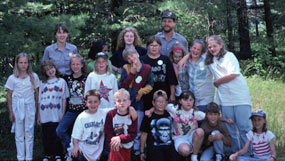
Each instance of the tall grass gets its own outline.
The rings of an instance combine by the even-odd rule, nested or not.
[[[253,106],[252,105],[252,109],[258,109],[260,108],[264,110],[267,114],[267,125],[268,129],[272,131],[275,134],[276,138],[276,147],[278,156],[282,156],[285,157],[285,120],[284,116],[285,112],[285,83],[282,83],[282,81],[276,81],[268,79],[266,81],[256,76],[254,76],[246,79],[249,87]]]
[[[247,80],[250,91],[253,106],[251,108],[256,109],[262,108],[267,114],[267,123],[268,129],[272,131],[276,136],[276,149],[278,158],[277,160],[281,161],[285,161],[285,117],[284,119],[285,111],[285,84],[281,81],[271,80],[269,79],[265,80],[257,76],[248,77]],[[16,160],[16,150],[14,138],[14,134],[10,133],[11,124],[8,117],[8,110],[6,100],[5,98],[6,92],[3,86],[4,85],[0,85],[0,147],[0,156],[1,160]],[[41,130],[39,126],[36,126],[35,131],[34,160],[40,160],[42,156],[42,151]]]

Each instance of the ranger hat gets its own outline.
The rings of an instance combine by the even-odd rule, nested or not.
[[[172,18],[175,22],[176,17],[175,13],[168,10],[164,10],[166,11],[163,11],[161,15],[162,19],[165,18]]]

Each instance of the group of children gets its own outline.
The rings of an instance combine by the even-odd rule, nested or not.
[[[161,43],[155,36],[151,37],[147,44],[149,53],[141,58],[135,48],[125,48],[122,53],[123,59],[128,63],[123,66],[120,79],[118,84],[115,75],[110,72],[107,53],[99,52],[94,57],[94,71],[87,76],[87,67],[83,58],[78,54],[71,54],[70,66],[72,73],[61,78],[56,66],[51,60],[45,60],[41,67],[41,82],[36,74],[32,72],[31,65],[27,54],[23,53],[17,55],[13,74],[8,79],[5,86],[8,90],[7,96],[10,121],[15,125],[15,136],[18,160],[32,160],[33,152],[34,122],[35,118],[42,127],[44,155],[43,161],[54,159],[60,161],[63,153],[67,148],[71,149],[70,153],[75,160],[99,160],[109,155],[109,161],[130,161],[133,146],[135,159],[154,161],[182,160],[191,155],[191,161],[198,161],[198,154],[202,151],[200,160],[214,160],[221,161],[224,156],[224,146],[238,146],[236,130],[237,127],[241,136],[241,142],[245,142],[241,151],[239,147],[232,150],[231,160],[253,160],[239,156],[247,152],[252,143],[254,158],[273,161],[276,157],[274,145],[274,135],[266,127],[266,115],[262,110],[251,114],[250,99],[246,83],[239,71],[238,62],[234,55],[224,49],[224,45],[219,36],[215,35],[208,38],[208,54],[203,59],[215,77],[214,85],[218,88],[217,100],[221,107],[212,102],[206,104],[204,110],[200,111],[196,107],[197,100],[191,90],[180,90],[178,82],[174,78],[178,77],[178,63],[186,53],[181,47],[175,46],[172,50],[172,65],[167,57],[159,54]],[[249,121],[240,116],[240,113],[252,120],[253,130],[247,130]],[[68,133],[68,129],[72,126],[75,120],[71,138]],[[198,121],[204,120],[198,128]],[[219,116],[221,110],[224,120]],[[204,66],[200,66],[200,70],[204,71]],[[64,145],[64,150],[61,146],[61,141]]]

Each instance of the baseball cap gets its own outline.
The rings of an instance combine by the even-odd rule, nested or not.
[[[100,52],[95,55],[95,60],[100,57],[104,57],[102,58],[108,59],[107,53],[106,55],[104,52]]]
[[[153,100],[155,100],[159,97],[161,96],[165,98],[167,101],[168,98],[166,92],[162,90],[157,90],[153,95]]]
[[[176,18],[176,17],[175,13],[168,10],[166,10],[162,12],[161,17],[164,18],[171,18],[175,20]]]
[[[266,118],[266,113],[261,109],[259,109],[251,113],[250,119],[252,119],[253,116],[260,116]]]

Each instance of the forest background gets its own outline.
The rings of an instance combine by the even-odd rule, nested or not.
[[[218,34],[224,39],[228,49],[236,54],[239,60],[243,74],[247,77],[254,109],[263,108],[269,114],[268,123],[269,129],[275,133],[278,156],[285,156],[285,122],[284,118],[285,106],[285,21],[285,0],[276,0],[272,1],[266,0],[1,0],[0,5],[0,108],[0,146],[0,158],[11,160],[15,159],[15,148],[13,136],[9,132],[10,125],[9,121],[5,95],[4,83],[13,70],[15,55],[21,52],[27,52],[32,59],[33,70],[38,73],[41,59],[45,47],[55,42],[53,31],[56,23],[64,22],[69,28],[69,36],[67,41],[77,46],[80,52],[86,59],[90,45],[92,41],[102,39],[109,43],[109,56],[115,51],[117,36],[122,29],[129,26],[136,27],[144,44],[148,37],[161,31],[161,20],[160,15],[162,11],[168,9],[176,13],[178,18],[175,31],[181,34],[188,40],[189,44],[195,39],[205,39],[212,34]],[[41,146],[39,128],[37,126],[35,136],[36,158],[40,158]]]

